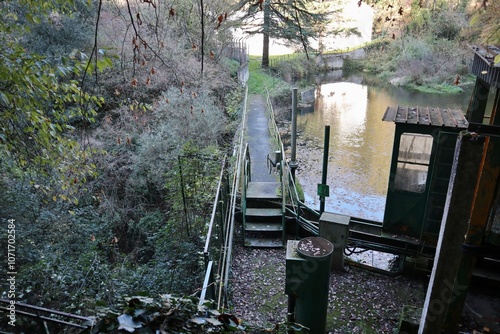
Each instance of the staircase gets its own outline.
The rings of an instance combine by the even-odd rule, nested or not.
[[[246,195],[243,204],[243,237],[245,246],[254,247],[284,247],[284,217],[283,200],[281,194],[282,190],[280,182],[248,182],[246,188]]]

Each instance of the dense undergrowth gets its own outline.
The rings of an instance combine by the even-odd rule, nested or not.
[[[104,97],[104,102],[91,122],[75,119],[71,131],[63,134],[86,152],[84,163],[96,171],[82,180],[59,167],[70,162],[70,156],[59,155],[52,168],[43,173],[35,168],[23,168],[18,165],[15,157],[0,151],[0,209],[1,227],[14,221],[16,237],[16,301],[83,315],[95,315],[97,305],[121,305],[124,296],[142,294],[153,296],[166,293],[185,295],[195,295],[203,282],[204,268],[202,250],[222,160],[226,154],[232,152],[232,138],[239,121],[243,92],[237,83],[234,62],[221,55],[226,37],[222,30],[207,40],[205,46],[213,56],[206,56],[202,74],[199,54],[189,41],[198,38],[197,17],[188,17],[192,26],[185,28],[186,18],[181,16],[186,8],[179,6],[175,15],[171,13],[168,25],[154,27],[150,24],[138,26],[135,33],[129,30],[128,8],[109,1],[100,11],[101,21],[96,41],[92,40],[93,24],[90,11],[86,20],[79,17],[54,14],[29,23],[30,29],[21,31],[25,52],[35,53],[48,50],[47,60],[58,64],[67,56],[81,55],[84,62],[92,52],[93,42],[98,42],[100,58],[110,60],[106,67],[99,67],[78,79],[95,94]],[[156,7],[138,2],[132,10],[141,13],[140,22],[154,22]],[[18,317],[16,326],[25,331],[38,332],[40,324],[31,318]],[[2,230],[0,248],[7,249],[7,238]],[[0,328],[6,328],[7,318],[1,318]],[[7,298],[8,289],[2,289],[0,298]],[[7,268],[2,265],[1,272],[4,278]]]
[[[175,11],[168,7],[163,8],[166,22],[159,24],[156,8],[148,1],[137,2],[132,9],[138,25],[131,27],[128,10],[118,2],[106,2],[100,13],[97,38],[93,41],[97,6],[86,7],[87,1],[75,1],[79,9],[70,15],[55,7],[39,19],[33,19],[15,2],[3,2],[1,6],[14,6],[15,14],[7,15],[9,20],[17,20],[14,25],[1,24],[2,57],[15,40],[15,55],[32,61],[36,76],[44,70],[54,78],[49,66],[59,67],[62,82],[80,85],[99,98],[96,115],[65,118],[71,130],[54,137],[60,140],[71,138],[71,151],[57,152],[50,168],[39,169],[35,161],[20,162],[11,152],[0,150],[0,226],[7,226],[9,220],[15,222],[16,242],[16,300],[78,314],[95,315],[97,305],[110,308],[122,303],[124,296],[143,295],[156,296],[164,294],[194,295],[202,282],[203,262],[200,254],[221,161],[224,155],[232,150],[232,138],[240,119],[242,92],[236,81],[237,62],[228,59],[223,52],[231,39],[229,30],[210,28],[205,37],[205,54],[202,74],[199,18],[187,2],[178,2]],[[399,82],[412,87],[459,88],[467,74],[470,55],[464,46],[466,21],[459,10],[443,9],[430,11],[416,10],[414,19],[401,25],[396,39],[371,47],[364,62],[347,61],[344,66],[373,72],[389,80],[400,78]],[[249,93],[260,94],[270,88],[275,101],[286,103],[290,98],[290,83],[316,70],[314,66],[299,59],[281,65],[273,72],[259,71],[257,59],[250,59]],[[43,156],[46,152],[31,145],[32,136],[23,134],[27,144],[19,150]],[[39,324],[31,320],[18,318],[18,327],[34,331]],[[67,110],[74,108],[74,101],[57,101]],[[1,249],[8,249],[4,229],[0,243]],[[76,65],[78,59],[89,66],[89,72]],[[22,25],[28,27],[17,33],[12,27]],[[76,166],[93,171],[80,173]],[[1,266],[0,274],[6,274],[7,266]],[[6,75],[0,78],[2,90],[6,79]],[[0,143],[4,145],[5,137],[1,132]],[[5,298],[7,289],[3,289],[0,297]],[[51,110],[53,104],[41,105]]]
[[[348,63],[351,67],[373,73],[395,85],[426,92],[441,93],[458,93],[462,91],[462,86],[473,83],[470,73],[470,63],[473,59],[471,50],[467,47],[469,43],[480,43],[477,28],[471,27],[470,18],[478,13],[478,6],[467,2],[452,3],[444,1],[438,1],[432,6],[424,6],[420,3],[411,2],[396,9],[389,6],[388,2],[382,2],[376,14],[376,36],[379,41],[366,49],[366,56],[358,62]]]
[[[480,6],[475,3],[438,1],[432,6],[423,6],[422,2],[404,1],[396,6],[390,1],[383,0],[373,4],[375,16],[373,34],[373,42],[364,47],[365,55],[362,59],[344,58],[343,72],[369,72],[394,85],[425,92],[451,94],[463,92],[463,85],[473,85],[474,79],[470,73],[470,66],[473,56],[468,44],[479,44],[487,40],[481,36],[481,26],[476,22],[481,22],[481,17],[487,17],[480,10]],[[318,70],[312,62],[306,62],[304,55],[277,62],[275,67],[291,82],[297,81]],[[489,15],[493,15],[496,10],[493,6]],[[494,33],[488,37],[494,38]]]

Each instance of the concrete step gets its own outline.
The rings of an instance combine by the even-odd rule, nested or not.
[[[248,232],[279,232],[283,231],[283,227],[281,223],[267,223],[251,222],[247,222],[245,227],[245,231]]]
[[[281,194],[280,196],[281,188],[281,183],[277,182],[249,182],[248,184],[246,196],[247,201],[254,199],[259,199],[276,200],[281,199]]]
[[[246,211],[246,216],[249,217],[249,216],[256,217],[281,217],[282,215],[282,209],[280,208],[247,208]]]
[[[283,243],[281,239],[274,239],[254,238],[248,238],[248,236],[245,240],[245,246],[249,247],[262,248],[278,248],[283,247]]]

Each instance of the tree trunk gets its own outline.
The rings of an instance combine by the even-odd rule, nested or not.
[[[304,50],[304,51],[306,54],[307,61],[308,60],[310,60],[308,52],[308,47],[302,31],[302,28],[298,14],[296,9],[295,13],[295,17],[299,30],[300,37]]]
[[[263,8],[264,13],[263,34],[263,45],[262,58],[262,62],[261,66],[264,68],[268,68],[269,66],[269,54],[270,32],[270,9],[269,0],[265,0],[264,3],[264,10]]]

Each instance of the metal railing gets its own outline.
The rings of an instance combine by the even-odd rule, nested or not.
[[[292,175],[291,169],[288,164],[286,154],[279,130],[274,115],[274,111],[268,89],[266,88],[266,96],[269,113],[269,128],[275,139],[276,148],[282,152],[281,157],[281,172],[280,177],[282,185],[283,203],[283,212],[287,213],[294,217],[299,224],[307,231],[315,235],[319,235],[319,227],[317,222],[320,215],[316,210],[312,209],[299,199],[300,197],[297,191],[298,187]],[[302,214],[305,209],[306,211],[316,219],[313,220],[309,220]]]
[[[95,324],[95,319],[65,312],[32,305],[20,302],[15,302],[15,316],[24,316],[32,318],[40,322],[40,333],[50,333],[47,323],[51,323],[67,327],[71,327],[81,329],[80,333],[88,333],[88,330],[92,328]],[[0,304],[4,304],[8,306],[0,306],[0,310],[6,312],[6,314],[10,314],[12,304],[10,300],[6,299],[0,299]]]
[[[236,204],[240,187],[242,169],[246,160],[244,157],[247,153],[243,146],[246,120],[247,90],[246,90],[243,104],[242,117],[242,127],[237,146],[233,154],[234,164],[232,169],[226,161],[225,161],[221,169],[220,178],[213,205],[212,214],[209,224],[203,252],[205,265],[205,274],[199,301],[200,305],[210,301],[215,303],[214,308],[219,309],[226,308],[228,299],[229,278],[232,256],[232,250],[234,231]]]
[[[365,42],[359,45],[350,47],[320,51],[313,51],[309,52],[309,56],[328,55],[339,55],[348,53],[364,48],[386,42],[388,39],[382,38],[371,41]],[[281,55],[270,58],[270,67],[272,68],[277,67],[280,62],[306,58],[306,52],[296,52],[294,53]]]
[[[217,295],[218,282],[214,279],[221,273],[217,270],[223,270],[223,266],[220,260],[220,255],[223,249],[221,241],[225,239],[224,237],[227,232],[228,210],[228,204],[227,187],[228,183],[227,174],[227,159],[224,157],[220,172],[219,179],[212,208],[212,212],[209,224],[203,253],[205,268],[205,276],[199,302],[201,303],[208,299],[215,300]]]
[[[288,183],[284,178],[284,177],[289,169],[286,161],[286,157],[283,143],[281,137],[274,115],[274,110],[272,104],[271,98],[267,87],[265,87],[266,97],[266,102],[269,115],[269,119],[268,126],[272,136],[273,136],[275,148],[281,152],[279,166],[278,170],[281,186],[280,190],[282,195],[282,226],[284,232],[285,230],[285,217],[287,198]],[[285,236],[283,233],[283,244]]]

